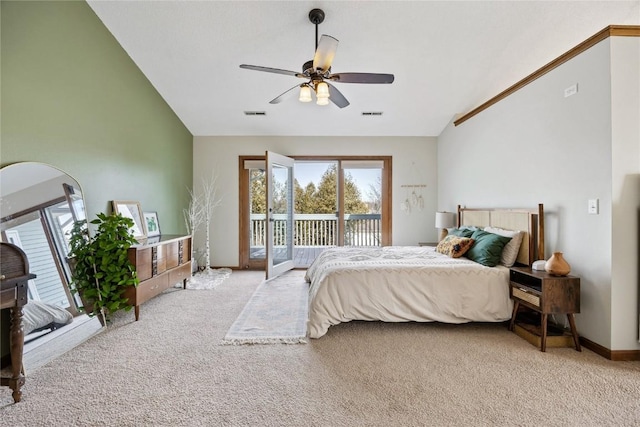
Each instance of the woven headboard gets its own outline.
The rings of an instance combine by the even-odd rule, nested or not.
[[[468,226],[485,227],[489,226],[509,230],[516,230],[525,232],[518,256],[516,262],[525,265],[530,266],[535,260],[544,259],[544,219],[543,204],[539,204],[537,209],[490,209],[464,208],[458,204],[457,221],[458,226]]]

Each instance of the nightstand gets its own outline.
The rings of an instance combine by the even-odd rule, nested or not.
[[[419,242],[418,245],[421,246],[432,246],[434,247],[438,245],[438,242]]]
[[[511,267],[510,272],[510,296],[514,302],[513,312],[509,328],[513,332],[517,313],[521,305],[541,314],[541,339],[540,346],[542,352],[546,351],[547,328],[548,314],[562,314],[567,316],[576,350],[581,351],[578,334],[575,323],[574,313],[580,313],[580,278],[573,276],[554,276],[542,271],[535,271],[527,267]]]

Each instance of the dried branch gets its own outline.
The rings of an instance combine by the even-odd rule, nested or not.
[[[202,180],[202,194],[200,199],[199,199],[202,212],[206,235],[205,242],[205,268],[207,272],[210,268],[211,264],[210,247],[210,224],[213,217],[213,213],[216,207],[220,205],[222,201],[222,197],[218,195],[217,188],[218,175],[214,171],[207,181],[204,177]]]

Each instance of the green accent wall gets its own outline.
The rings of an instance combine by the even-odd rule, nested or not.
[[[1,95],[0,166],[23,161],[35,161],[47,163],[64,170],[79,182],[85,195],[88,215],[92,220],[97,212],[110,212],[110,200],[139,200],[144,211],[157,211],[163,234],[185,233],[182,210],[188,205],[188,188],[192,187],[193,155],[193,139],[192,135],[87,4],[83,1],[3,1],[1,5]]]

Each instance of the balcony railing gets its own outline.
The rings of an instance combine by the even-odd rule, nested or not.
[[[332,214],[296,214],[293,225],[294,241],[294,246],[338,246],[338,228],[337,217]],[[381,214],[345,214],[344,219],[344,246],[379,246],[381,241]],[[265,246],[266,232],[265,214],[253,214],[250,216],[251,230],[250,243],[252,247],[260,247]],[[287,233],[287,227],[286,214],[274,214],[274,246],[286,245]]]

